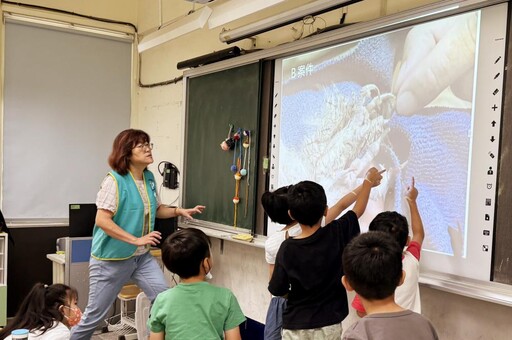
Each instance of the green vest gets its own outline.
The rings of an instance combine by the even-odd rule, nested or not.
[[[117,210],[113,216],[113,221],[124,230],[136,237],[141,237],[144,229],[144,204],[134,179],[131,172],[123,176],[112,170],[108,175],[112,176],[116,183],[117,191]],[[121,260],[129,258],[135,253],[137,246],[118,240],[109,236],[99,227],[94,225],[91,255],[95,258],[101,260]],[[157,199],[156,184],[153,174],[148,170],[143,171],[143,178],[145,186],[145,193],[148,198],[150,207],[149,212],[149,232],[153,232],[157,206]]]

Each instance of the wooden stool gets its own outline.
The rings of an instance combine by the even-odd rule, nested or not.
[[[120,323],[123,325],[127,325],[136,330],[135,317],[135,312],[130,313],[128,309],[128,303],[136,299],[138,294],[142,291],[137,285],[134,284],[124,285],[123,287],[118,295],[118,299],[120,300],[120,306],[121,310],[120,317]]]

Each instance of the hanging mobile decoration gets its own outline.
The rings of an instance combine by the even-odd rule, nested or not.
[[[231,136],[234,126],[229,124],[230,128],[228,133],[228,137],[221,144],[221,148],[226,151],[234,149],[233,158],[233,163],[230,167],[231,172],[234,174],[235,182],[235,194],[232,200],[234,205],[234,219],[233,224],[236,229],[238,225],[238,206],[240,202],[240,187],[242,178],[246,176],[248,181],[249,177],[250,159],[250,146],[251,142],[249,130],[244,130],[240,128]],[[247,216],[248,204],[248,199],[246,199],[245,210],[245,217]],[[246,197],[248,197],[249,182],[247,181]]]
[[[229,131],[227,137],[220,145],[222,150],[227,151],[233,149],[235,142],[234,144],[234,140],[231,136],[234,126],[231,124],[229,124]]]
[[[247,155],[248,149],[250,145],[248,141],[248,131],[246,130],[243,131],[244,138],[243,143],[242,145],[244,149],[243,166],[243,167],[240,172],[242,176],[246,176],[248,172],[247,168],[246,167]]]
[[[238,144],[236,140],[234,142],[234,148],[233,159],[233,163],[230,168],[230,170],[234,173],[235,173],[239,170],[237,170],[236,159],[236,154],[237,144]]]
[[[232,172],[235,173],[240,171],[240,168],[236,166],[236,162],[237,144],[241,153],[241,144],[240,139],[241,129],[239,128],[237,132],[233,135],[234,150],[233,159],[233,163],[230,169],[231,169]]]
[[[233,199],[234,207],[234,227],[237,228],[237,215],[238,205],[240,201],[239,193],[240,183],[242,176],[240,173],[241,165],[241,156],[242,152],[241,151],[242,146],[240,145],[239,146],[239,150],[240,150],[238,159],[237,160],[237,167],[236,165],[237,170],[234,176],[235,180],[235,195]],[[238,143],[239,144],[241,144],[241,140],[239,138]]]
[[[244,217],[247,217],[249,196],[248,194],[249,188],[249,171],[250,167],[251,141],[250,130],[245,130],[243,135],[246,135],[246,139],[244,141],[243,146],[246,152],[244,163],[244,165],[247,160],[247,168],[243,167],[245,168],[247,177],[246,178],[246,199],[245,204]]]

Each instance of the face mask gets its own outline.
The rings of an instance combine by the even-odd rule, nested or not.
[[[206,275],[205,274],[205,279],[207,280],[211,280],[213,279],[213,275],[211,273],[211,267],[208,261],[207,260],[208,264],[208,267],[209,269]]]
[[[72,327],[76,325],[80,322],[82,316],[82,312],[81,311],[78,307],[74,308],[68,307],[69,306],[65,306],[63,307],[67,308],[72,311],[72,315],[68,316],[64,314],[64,317],[67,319],[68,323],[69,326]]]
[[[322,228],[326,225],[325,220],[325,216],[322,216],[321,224],[321,228]]]

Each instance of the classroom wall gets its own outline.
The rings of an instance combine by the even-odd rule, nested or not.
[[[507,339],[511,331],[512,308],[464,297],[421,286],[423,312],[435,325],[442,339]],[[156,165],[163,160],[171,161],[182,169],[181,151],[183,140],[183,83],[178,81],[176,84],[158,87],[142,88],[134,86],[132,126],[146,130],[150,134],[155,145],[154,153],[155,163],[151,168],[156,174]],[[231,288],[236,295],[246,316],[263,323],[270,297],[267,291],[268,271],[263,249],[241,244],[213,239],[214,275],[213,283]],[[185,0],[161,0],[163,13],[159,14],[159,0],[43,0],[23,1],[18,2],[58,8],[79,13],[135,23],[140,32],[149,32],[160,24],[176,19],[188,12],[193,6]],[[229,47],[219,42],[218,37],[221,28],[210,31],[205,29],[194,32],[150,50],[142,54],[140,67],[142,84],[149,84],[174,79],[182,75],[182,71],[176,69],[177,62]],[[347,22],[352,22],[373,19],[383,15],[395,13],[417,6],[435,2],[431,0],[367,0],[349,7]],[[291,41],[300,25],[295,24],[258,36],[254,43],[249,39],[233,44],[245,49],[267,48]],[[290,0],[286,3],[248,18],[243,18],[225,27],[232,28],[255,19],[275,14],[280,10],[306,3],[312,0]],[[163,189],[161,196],[164,203],[170,203],[178,198],[179,191]],[[331,14],[321,16],[330,24],[336,23],[342,10],[338,10]],[[345,328],[354,319],[352,314],[344,324]]]
[[[8,270],[8,316],[14,315],[20,303],[35,282],[51,283],[52,279],[52,262],[46,258],[46,254],[55,253],[56,239],[68,235],[68,228],[60,223],[54,225],[47,221],[34,221],[33,226],[13,227],[11,231],[16,242],[15,244],[9,243]],[[47,19],[65,21],[70,21],[84,25],[133,32],[131,28],[124,25],[109,24],[43,9],[42,7],[84,15],[137,24],[137,0],[75,0],[71,1],[65,0],[41,0],[33,1],[19,0],[11,4],[2,0],[2,13],[6,12],[34,16]],[[3,52],[4,25],[0,25],[0,53],[1,57],[0,78],[0,99],[3,103]],[[0,118],[0,139],[3,132],[3,120]],[[2,148],[0,148],[0,162],[3,162],[2,155]],[[27,5],[39,6],[39,8],[31,7]],[[37,234],[39,237],[29,237]],[[4,109],[1,105],[0,111]]]
[[[510,321],[512,316],[512,308],[465,297],[421,286],[423,312],[435,325],[442,339],[507,339],[512,329]],[[268,268],[265,262],[263,249],[227,241],[213,240],[213,254],[214,258],[213,283],[232,289],[238,299],[243,310],[248,317],[264,323],[270,295],[267,290],[268,278]],[[141,82],[147,84],[173,79],[182,75],[182,71],[175,69],[178,62],[236,45],[244,49],[272,47],[293,40],[295,30],[300,29],[299,23],[259,35],[254,42],[248,39],[229,45],[220,43],[218,39],[220,28],[211,30],[202,29],[154,48],[143,53],[141,59]],[[182,81],[175,84],[152,88],[138,88],[138,122],[136,126],[148,131],[155,143],[154,155],[157,163],[161,160],[169,160],[182,169],[181,149],[183,141],[182,121],[183,117],[184,90]],[[368,20],[430,3],[436,1],[380,0],[368,0],[348,7],[347,23]],[[140,32],[150,31],[159,24],[158,1],[139,0],[138,23]],[[192,6],[181,0],[162,0],[162,22],[174,20],[188,11]],[[282,6],[225,25],[226,28],[233,28],[262,17],[275,14],[287,6]],[[322,15],[328,25],[336,23],[342,10],[338,10],[328,15]],[[173,190],[162,191],[162,197],[164,202],[173,200],[177,195]],[[351,314],[344,322],[344,328],[355,320],[356,316]],[[293,0],[296,6],[310,1]]]

